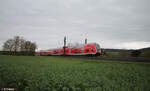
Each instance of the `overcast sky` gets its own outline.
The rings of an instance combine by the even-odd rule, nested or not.
[[[84,39],[87,38],[89,42],[96,42],[100,44],[104,48],[122,48],[127,49],[141,48],[150,46],[150,0],[0,0],[0,47],[8,38],[12,38],[17,35],[23,37],[27,40],[30,40],[37,43],[39,49],[57,48],[63,46],[63,37],[67,35],[67,43],[74,43],[78,42],[80,43],[84,43]]]

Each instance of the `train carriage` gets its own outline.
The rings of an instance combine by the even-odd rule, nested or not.
[[[97,56],[102,54],[101,49],[99,45],[100,44],[94,43],[88,43],[90,44],[86,44],[78,46],[69,47],[65,47],[65,55],[97,55]],[[36,55],[64,55],[64,48],[56,48],[58,49],[53,49],[43,50],[36,52]]]

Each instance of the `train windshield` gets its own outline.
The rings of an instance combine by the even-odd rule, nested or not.
[[[100,48],[99,44],[95,44],[97,51],[101,50],[100,49]]]

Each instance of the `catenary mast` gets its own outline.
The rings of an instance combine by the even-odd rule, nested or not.
[[[64,48],[63,46],[64,50],[64,55],[66,55],[66,49],[65,51],[66,47],[66,35],[64,38]]]

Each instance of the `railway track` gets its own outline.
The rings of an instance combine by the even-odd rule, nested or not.
[[[67,56],[65,57],[79,58],[87,59],[98,60],[112,61],[119,61],[132,62],[150,62],[150,59],[148,58],[118,58],[104,57],[94,57],[80,56]]]

